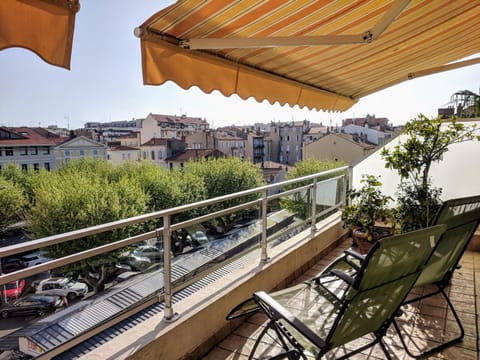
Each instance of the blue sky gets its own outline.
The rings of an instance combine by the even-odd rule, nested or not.
[[[411,80],[361,99],[355,106],[343,113],[327,113],[257,102],[251,99],[245,101],[234,95],[227,98],[216,91],[207,95],[197,88],[185,90],[170,82],[161,86],[145,86],[142,81],[140,47],[140,40],[133,35],[134,28],[144,22],[149,16],[171,3],[170,1],[122,0],[81,0],[81,9],[77,15],[70,71],[48,65],[30,51],[15,48],[0,51],[0,125],[11,126],[39,126],[56,125],[73,129],[81,127],[88,121],[111,121],[145,117],[148,113],[177,114],[206,118],[211,127],[252,124],[256,122],[286,121],[307,119],[314,122],[341,124],[341,119],[352,117],[363,117],[367,114],[374,114],[378,117],[387,117],[395,125],[403,124],[420,113],[430,116],[436,115],[437,109],[449,101],[451,95],[458,90],[469,90],[479,94],[480,82],[480,64],[439,74]]]

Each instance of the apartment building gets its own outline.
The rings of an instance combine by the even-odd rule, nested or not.
[[[311,143],[330,133],[330,130],[328,126],[318,125],[317,126],[313,126],[308,129],[304,135],[304,143],[307,144]]]
[[[345,161],[351,164],[359,161],[375,150],[376,146],[365,142],[359,138],[355,138],[351,135],[342,133],[332,133],[304,146],[305,150],[304,159],[313,158],[318,160],[322,160]]]
[[[209,129],[209,125],[205,119],[192,117],[188,117],[185,115],[178,116],[174,115],[168,115],[154,114],[150,113],[146,118],[141,121],[140,132],[140,137],[142,144],[152,138],[170,138],[183,139],[187,136],[197,132],[205,131]]]
[[[151,138],[146,142],[142,144],[140,148],[141,154],[141,160],[149,160],[158,164],[164,167],[167,167],[166,159],[182,152],[187,148],[187,144],[180,140],[173,138],[174,139],[158,138]]]
[[[139,130],[141,126],[142,119],[135,119],[130,120],[126,120],[106,122],[88,122],[84,124],[84,130],[90,133],[92,138],[98,141],[104,142],[115,141],[120,137],[127,136],[131,133]]]
[[[306,120],[305,121],[282,123],[272,123],[271,126],[270,136],[272,139],[272,161],[292,166],[303,158],[302,151],[303,153],[303,139],[304,133],[310,128],[310,122]]]
[[[118,165],[126,161],[136,161],[140,160],[140,150],[141,149],[123,145],[114,145],[108,147],[107,154],[107,160],[114,165]]]
[[[218,130],[215,134],[216,146],[217,149],[227,156],[237,157],[242,159],[249,158],[247,148],[247,137],[243,131],[222,130]]]
[[[0,169],[11,163],[19,165],[22,170],[38,170],[43,169],[50,170],[55,167],[55,158],[54,149],[56,145],[65,139],[57,135],[45,132],[42,136],[42,131],[37,128],[21,127],[10,128],[0,127]]]
[[[82,136],[68,138],[54,148],[55,161],[55,165],[59,166],[69,161],[79,159],[91,157],[97,159],[107,159],[107,145],[95,140]]]
[[[200,131],[186,136],[182,139],[187,145],[189,149],[199,149],[216,148],[217,144],[216,139],[212,131],[208,130],[204,131]]]
[[[171,170],[175,168],[183,168],[187,162],[192,161],[205,160],[225,157],[225,155],[220,151],[216,149],[187,149],[170,157],[166,159],[166,163],[168,164],[168,168]]]

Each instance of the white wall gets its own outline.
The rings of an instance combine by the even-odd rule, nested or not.
[[[480,141],[471,141],[452,145],[444,156],[443,162],[433,164],[430,173],[433,185],[437,187],[443,188],[441,199],[446,200],[452,198],[476,195],[480,195]],[[385,161],[380,157],[381,149],[379,149],[354,166],[352,186],[358,189],[360,179],[362,174],[381,175],[380,180],[383,184],[382,191],[390,196],[394,196],[399,182],[399,178],[397,172],[385,168]],[[400,135],[385,145],[388,148],[392,148],[401,140],[406,138]],[[470,126],[475,122],[480,129],[480,121],[470,121],[465,124]]]

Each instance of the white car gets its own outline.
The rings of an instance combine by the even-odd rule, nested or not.
[[[82,297],[86,295],[88,291],[87,284],[79,282],[73,281],[68,278],[63,278],[51,278],[40,281],[36,289],[36,294],[51,295],[56,295],[60,296],[65,297],[69,300],[73,300],[78,297]]]
[[[29,267],[41,264],[49,261],[52,259],[45,257],[42,253],[36,252],[25,255],[24,254],[21,258],[22,262],[24,263],[26,267]]]

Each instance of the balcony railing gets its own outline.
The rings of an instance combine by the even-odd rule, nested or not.
[[[30,355],[55,355],[98,332],[107,325],[111,325],[125,318],[126,314],[131,314],[157,302],[164,302],[164,320],[168,322],[178,318],[171,299],[175,293],[204,278],[226,264],[231,263],[248,253],[260,248],[260,262],[269,262],[269,250],[296,233],[310,227],[313,234],[317,220],[335,211],[344,203],[346,190],[351,169],[345,166],[327,171],[198,202],[70,232],[29,241],[25,243],[0,248],[0,259],[35,250],[65,243],[95,235],[97,238],[110,231],[136,226],[147,230],[135,235],[97,247],[52,260],[45,263],[0,276],[0,286],[19,279],[36,279],[38,275],[50,271],[60,272],[68,265],[108,253],[119,254],[121,250],[132,255],[135,251],[134,245],[141,243],[156,247],[162,251],[163,257],[154,261],[137,273],[138,282],[144,282],[146,290],[140,293],[123,308],[108,314],[97,314],[97,324],[91,324],[87,330],[83,330],[76,335],[74,331],[68,331],[73,335],[64,337],[60,344],[49,346],[36,342],[35,337],[23,339],[23,344],[30,349],[37,347],[37,353],[30,351]],[[110,288],[89,298],[99,302],[113,294],[118,297],[129,284],[111,282]],[[230,228],[219,229],[220,225],[230,224]],[[88,307],[91,312],[95,309],[93,305]],[[55,326],[63,324],[57,320]]]

